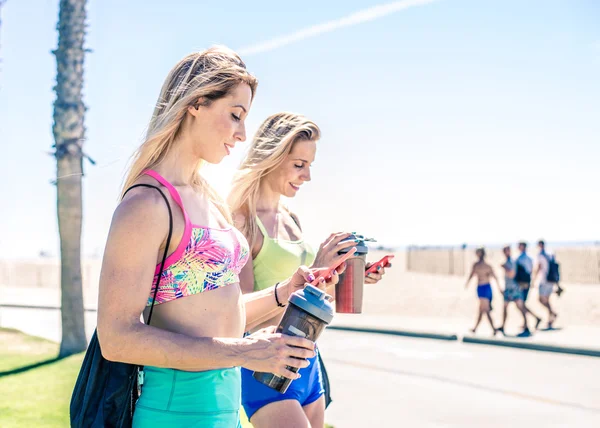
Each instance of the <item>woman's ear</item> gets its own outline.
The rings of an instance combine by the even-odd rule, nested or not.
[[[197,116],[200,110],[200,107],[205,106],[206,106],[206,100],[204,97],[200,97],[197,101],[196,103],[191,106],[188,107],[188,112],[194,116],[195,117]]]

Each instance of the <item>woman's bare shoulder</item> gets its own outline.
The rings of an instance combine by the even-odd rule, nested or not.
[[[167,230],[169,222],[169,212],[166,201],[160,193],[155,189],[144,187],[137,187],[130,190],[124,197],[115,210],[111,227],[120,226],[137,228],[139,232],[147,233],[160,232]]]

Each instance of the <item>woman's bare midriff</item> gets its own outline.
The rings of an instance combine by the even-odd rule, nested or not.
[[[283,314],[278,314],[278,315],[264,322],[253,329],[252,331],[256,331],[270,326],[277,326],[281,320]]]
[[[208,337],[241,338],[244,332],[245,324],[245,309],[239,284],[231,284],[220,288],[177,299],[155,306],[152,314],[151,325],[165,330],[193,337]],[[148,306],[143,313],[146,319],[149,310]]]

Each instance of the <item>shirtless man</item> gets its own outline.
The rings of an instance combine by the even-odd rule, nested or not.
[[[470,282],[473,277],[476,276],[478,281],[477,294],[480,302],[477,320],[475,326],[471,331],[475,333],[481,321],[483,314],[486,314],[487,317],[495,335],[497,331],[493,323],[490,312],[491,311],[492,291],[490,283],[490,278],[493,278],[500,292],[503,293],[503,291],[500,287],[499,282],[491,266],[485,262],[485,249],[482,247],[476,249],[476,253],[478,260],[473,266],[471,273],[465,285],[465,289],[468,288]]]

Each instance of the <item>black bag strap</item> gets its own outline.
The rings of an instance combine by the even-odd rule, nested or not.
[[[150,325],[153,310],[159,286],[160,281],[164,268],[172,236],[173,228],[173,222],[172,211],[169,203],[165,195],[159,187],[149,184],[140,183],[142,184],[137,184],[130,187],[124,192],[123,197],[132,189],[138,187],[144,187],[153,188],[157,190],[161,195],[165,202],[167,206],[169,215],[169,230],[166,242],[166,244],[159,272],[156,285],[153,296],[152,302],[149,313],[147,323],[145,324]]]
[[[331,391],[331,387],[329,378],[322,357],[321,352],[319,349],[318,358],[318,363],[319,363],[322,375],[323,386],[324,390],[325,404],[326,410],[332,402]]]

